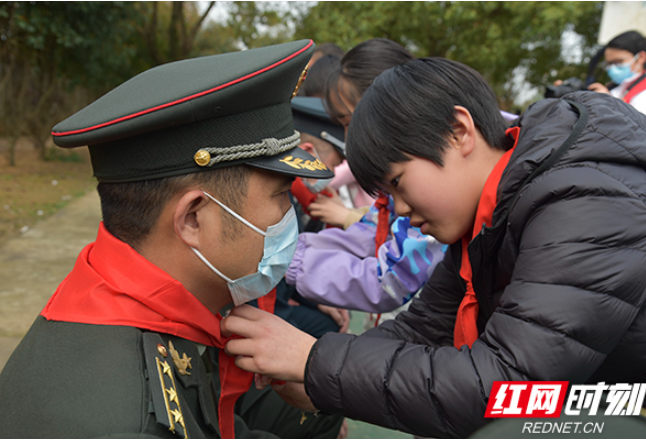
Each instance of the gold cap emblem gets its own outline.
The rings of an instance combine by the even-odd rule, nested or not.
[[[306,169],[311,171],[324,170],[328,170],[327,166],[318,159],[314,161],[308,160],[304,160],[300,158],[295,158],[289,155],[279,160],[279,161],[293,168],[301,170],[302,169]]]
[[[192,358],[187,356],[187,354],[183,352],[183,356],[180,358],[178,351],[175,348],[172,342],[169,339],[169,346],[171,355],[176,368],[177,368],[179,374],[184,376],[192,374],[186,370],[193,368],[191,362]]]
[[[302,83],[305,79],[306,78],[309,66],[309,62],[305,68],[302,72],[300,76],[298,81],[291,98],[293,99],[297,94]]]
[[[203,167],[209,164],[211,159],[210,153],[208,151],[201,149],[194,155],[194,159],[197,164],[198,165]]]

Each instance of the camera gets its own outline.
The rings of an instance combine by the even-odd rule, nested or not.
[[[583,91],[587,90],[585,83],[580,79],[575,77],[571,77],[563,81],[561,85],[557,86],[551,85],[546,86],[545,98],[559,98],[569,93],[577,91]]]

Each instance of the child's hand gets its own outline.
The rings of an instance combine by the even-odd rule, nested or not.
[[[320,218],[323,222],[336,226],[343,227],[350,210],[344,206],[338,194],[334,196],[336,197],[318,196],[315,202],[311,203],[308,208],[311,216],[316,218]]]
[[[221,332],[226,337],[235,334],[243,337],[230,340],[225,347],[225,352],[231,356],[237,356],[236,365],[241,368],[273,379],[298,382],[303,382],[306,362],[310,351],[316,339],[292,326],[277,316],[248,305],[242,305],[233,308],[229,315],[221,321]],[[268,379],[258,378],[255,386],[266,387]]]
[[[326,314],[331,317],[340,328],[338,333],[344,333],[349,329],[350,316],[348,311],[344,309],[337,308],[325,305],[320,304],[316,306],[322,313]]]

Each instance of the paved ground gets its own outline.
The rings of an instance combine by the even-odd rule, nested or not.
[[[0,369],[3,367],[11,353],[29,328],[59,284],[73,267],[77,255],[84,246],[95,240],[100,219],[99,196],[93,191],[70,204],[19,237],[8,240],[0,245]]]
[[[33,228],[22,235],[0,244],[0,371],[13,351],[57,287],[73,267],[77,256],[84,246],[95,240],[99,222],[101,218],[98,195],[93,191],[68,205],[53,216],[39,223]],[[349,438],[413,438],[409,435],[350,420],[349,425]],[[351,329],[356,333],[361,332],[364,317],[362,313],[353,313]]]

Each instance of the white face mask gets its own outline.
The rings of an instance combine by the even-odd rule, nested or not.
[[[194,253],[215,273],[227,282],[235,306],[237,306],[261,297],[270,292],[280,281],[286,273],[295,251],[298,237],[298,228],[295,212],[293,205],[279,223],[268,227],[266,232],[253,225],[222,203],[209,194],[204,192],[213,201],[243,223],[264,237],[263,257],[259,263],[257,272],[235,280],[231,280],[214,267],[197,249],[191,247]]]
[[[305,185],[312,193],[317,194],[321,192],[333,179],[334,178],[330,178],[328,179],[320,179],[315,181],[315,183],[311,183],[306,179],[302,179]]]

